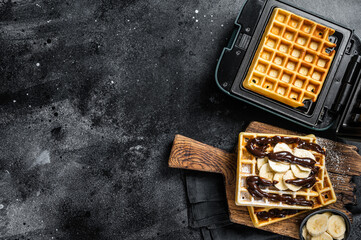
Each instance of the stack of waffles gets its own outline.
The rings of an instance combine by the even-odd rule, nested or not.
[[[336,44],[329,41],[329,36],[335,32],[334,30],[280,8],[275,8],[270,18],[258,48],[254,56],[253,60],[243,84],[245,88],[293,107],[297,107],[304,106],[303,101],[309,99],[315,102],[322,88],[334,57]]]
[[[235,201],[237,206],[247,206],[254,226],[259,227],[293,217],[306,211],[322,207],[330,204],[336,202],[336,196],[326,169],[325,149],[322,148],[317,144],[315,135],[300,136],[248,133],[242,132],[239,136],[238,152],[237,175],[236,194]]]

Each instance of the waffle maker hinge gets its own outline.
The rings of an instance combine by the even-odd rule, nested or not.
[[[238,18],[237,23],[241,25],[242,27],[241,32],[245,34],[252,35],[253,35],[257,25],[260,16],[265,3],[265,0],[254,0],[252,1],[247,1],[244,6]]]

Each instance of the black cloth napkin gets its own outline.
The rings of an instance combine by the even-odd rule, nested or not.
[[[189,226],[195,228],[200,228],[204,240],[246,240],[250,239],[254,240],[263,239],[269,240],[274,239],[281,239],[288,240],[293,238],[287,237],[257,229],[232,223],[229,220],[228,210],[223,179],[222,175],[218,174],[194,171],[186,170],[188,171],[184,171],[184,179],[187,193],[189,208],[188,214]],[[361,200],[359,200],[356,206],[349,206],[349,210],[354,214],[354,225],[351,239],[359,239],[361,236],[360,230],[361,216]],[[355,177],[354,180],[357,186],[356,189],[361,189],[361,177]],[[361,190],[356,192],[357,199],[361,199]],[[361,146],[360,143],[348,142],[346,143]]]
[[[263,239],[267,240],[276,239],[290,239],[279,235],[232,223],[229,221],[228,208],[226,200],[225,189],[222,175],[218,174],[193,171],[185,171],[185,181],[189,206],[188,213],[189,226],[196,228],[200,228],[204,240],[214,240],[253,239]]]

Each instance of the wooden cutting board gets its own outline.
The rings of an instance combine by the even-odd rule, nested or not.
[[[227,198],[230,218],[231,222],[254,227],[250,218],[246,207],[235,206],[235,191],[237,160],[235,154],[224,151],[180,135],[176,135],[173,145],[168,163],[169,167],[219,173],[223,174],[225,179],[226,194]],[[352,222],[352,215],[345,207],[346,204],[355,204],[356,199],[354,195],[354,191],[355,185],[352,181],[352,176],[361,175],[361,157],[357,152],[357,147],[321,138],[317,138],[319,144],[326,148],[326,166],[328,171],[337,196],[337,202],[324,208],[330,208],[337,209],[347,214]],[[262,227],[260,229],[295,238],[299,237],[299,225],[304,217],[313,211],[296,216],[285,221],[282,221]],[[259,122],[251,122],[245,132],[301,135],[295,132],[279,128]]]

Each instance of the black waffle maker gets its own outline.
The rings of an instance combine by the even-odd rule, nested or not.
[[[361,67],[361,42],[351,29],[317,15],[278,0],[248,0],[243,7],[235,22],[235,29],[227,47],[223,49],[215,74],[216,81],[220,89],[231,96],[296,123],[314,130],[325,130],[333,127],[339,136],[356,137],[361,136]],[[306,100],[303,107],[294,108],[246,89],[241,85],[246,76],[254,55],[262,38],[263,33],[274,8],[278,7],[284,9],[336,30],[329,40],[337,44],[335,55],[321,91],[316,102]]]

